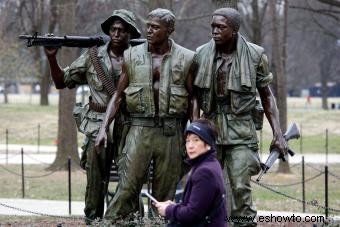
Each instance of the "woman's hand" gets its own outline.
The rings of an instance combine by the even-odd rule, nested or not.
[[[172,201],[169,200],[164,202],[160,202],[154,203],[154,204],[158,211],[159,215],[163,216],[164,218],[166,209],[170,204],[176,204]]]

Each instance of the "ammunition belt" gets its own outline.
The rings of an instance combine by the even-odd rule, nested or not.
[[[115,89],[113,81],[111,80],[107,74],[105,74],[104,70],[98,58],[98,49],[95,45],[94,47],[90,48],[90,58],[96,72],[97,72],[98,76],[107,92],[108,92],[112,97],[115,92],[116,89]]]
[[[97,103],[93,102],[90,98],[89,103],[89,109],[95,111],[95,112],[104,113],[106,112],[107,107],[108,106]]]

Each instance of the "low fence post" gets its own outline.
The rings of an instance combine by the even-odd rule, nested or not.
[[[302,156],[302,193],[303,209],[303,213],[305,213],[305,200],[306,202],[305,197],[305,167],[304,156]]]
[[[68,197],[69,201],[69,215],[71,215],[71,159],[69,155],[68,160],[68,193],[69,197],[68,195],[69,199]]]
[[[328,165],[328,129],[326,129],[325,140],[325,147],[326,161],[326,165]]]
[[[264,131],[260,130],[260,158],[262,161],[262,157],[263,145],[263,132]]]
[[[38,131],[37,146],[37,153],[41,152],[40,151],[40,123],[38,123]]]
[[[22,198],[25,198],[25,185],[24,181],[25,183],[24,174],[24,151],[22,147],[21,150],[21,168],[22,172],[21,170],[22,174]]]
[[[328,218],[328,165],[325,165],[325,217],[327,221]]]
[[[300,123],[300,139],[299,137],[300,145],[300,154],[303,154],[303,140],[302,127],[302,123]]]
[[[6,132],[6,166],[8,163],[8,136],[9,132],[7,128],[5,134]]]

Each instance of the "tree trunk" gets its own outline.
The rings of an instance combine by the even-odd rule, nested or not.
[[[237,5],[238,1],[239,0],[212,0],[213,4],[214,4],[216,9],[221,8],[228,7],[236,9],[238,9]]]
[[[3,91],[4,99],[4,104],[8,104],[9,103],[8,96],[8,91],[7,86],[5,81],[4,86],[3,90],[4,89]]]
[[[279,41],[278,28],[277,14],[276,7],[276,1],[269,1],[270,11],[272,19],[272,38],[273,60],[276,71],[276,75],[277,97],[276,95],[277,100],[277,104],[280,114],[279,113],[280,126],[282,131],[286,131],[287,125],[287,105],[286,94],[287,96],[286,87],[286,78],[283,67],[283,59],[281,46]],[[290,172],[289,164],[287,159],[287,162],[283,162],[280,160],[278,172],[282,172],[286,173]]]
[[[48,65],[46,65],[46,62],[42,64],[42,76],[40,80],[40,105],[43,106],[48,106],[49,104],[48,96],[50,84],[50,73]]]
[[[322,56],[322,57],[319,64],[320,66],[320,74],[321,88],[322,108],[322,109],[327,110],[329,109],[328,104],[328,97],[329,89],[327,85],[330,78],[329,78],[331,74],[331,66],[333,61],[336,57],[334,53],[334,50],[331,50]],[[321,44],[323,45],[325,49],[329,49],[326,44]]]
[[[259,11],[258,0],[252,0],[252,4],[251,2],[253,15],[252,18],[252,33],[253,31],[252,38],[252,42],[254,42],[256,44],[261,45],[262,41],[262,36],[261,21]]]
[[[74,120],[72,115],[72,111],[75,104],[75,89],[69,89],[65,88],[67,89],[60,90],[59,101],[59,110],[58,133],[58,138],[57,153],[56,158],[52,164],[49,168],[51,170],[63,170],[67,169],[67,163],[68,157],[71,157],[73,163],[72,167],[79,167],[79,156],[77,146],[77,132]],[[75,0],[60,0],[58,6],[60,10],[60,23],[61,33],[66,34],[71,34],[74,28],[74,24]],[[71,63],[75,58],[75,48],[63,48],[61,51],[61,65],[67,65]]]
[[[40,80],[40,105],[49,105],[49,102],[48,97],[50,85],[51,85],[50,72],[46,58],[40,58],[43,59],[41,69],[42,76]],[[48,24],[48,33],[54,33],[57,21],[57,1],[55,0],[51,0],[49,3],[49,7],[45,7],[44,10],[43,18],[49,17]],[[49,11],[49,13],[46,12]]]
[[[173,10],[172,7],[172,0],[166,0],[168,1],[160,0],[150,0],[148,4],[149,8],[149,10],[150,12],[155,9],[158,8],[163,8],[171,10]]]

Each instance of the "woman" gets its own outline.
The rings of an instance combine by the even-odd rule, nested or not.
[[[185,132],[186,138],[186,150],[188,158],[184,161],[191,167],[186,185],[185,187],[181,203],[177,204],[169,200],[164,202],[158,202],[154,204],[157,208],[159,214],[164,217],[170,220],[169,226],[206,226],[223,227],[227,226],[226,218],[225,185],[221,167],[216,157],[216,150],[215,139],[217,135],[214,125],[209,121],[205,119],[199,119],[191,123],[187,128]]]

